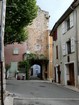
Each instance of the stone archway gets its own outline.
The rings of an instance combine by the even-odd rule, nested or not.
[[[35,64],[40,65],[41,73],[40,71],[41,75],[40,79],[43,80],[47,79],[48,75],[48,74],[47,70],[48,72],[47,68],[48,64],[48,60],[38,59],[32,59],[31,62],[30,67]]]
[[[42,69],[41,65],[35,63],[35,64],[31,66],[29,70],[30,70],[29,73],[29,79],[34,80],[38,80],[42,79],[42,74],[41,76]]]

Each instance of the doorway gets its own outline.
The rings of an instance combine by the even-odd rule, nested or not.
[[[55,75],[55,82],[60,83],[61,81],[61,76],[60,65],[59,65],[54,68],[55,70],[54,69]]]
[[[66,64],[66,68],[65,77],[65,81],[66,83],[65,84],[74,86],[75,84],[74,69],[74,63],[69,63],[71,64]]]
[[[35,64],[31,66],[30,71],[30,79],[36,80],[41,79],[41,69],[40,65],[36,64]]]

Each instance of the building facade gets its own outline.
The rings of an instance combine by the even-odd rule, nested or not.
[[[44,11],[39,8],[38,11],[37,17],[33,20],[32,24],[27,27],[28,33],[28,39],[22,44],[17,44],[17,43],[5,46],[5,58],[6,64],[12,65],[11,66],[11,71],[15,72],[13,71],[17,71],[16,70],[18,66],[18,62],[23,60],[23,58],[24,54],[33,53],[39,55],[43,55],[49,59],[49,44],[50,44],[48,40],[50,36],[49,35],[48,25],[49,21],[49,17],[50,17],[48,12]],[[48,79],[49,77],[51,78],[52,78],[52,70],[51,68],[51,74],[49,72],[49,70],[47,70],[42,74],[45,74],[47,77]],[[14,64],[15,66],[16,64],[15,69],[14,68]],[[50,74],[51,76],[51,77],[48,75]],[[49,67],[46,68],[49,69]],[[52,67],[52,65],[50,66]]]
[[[50,35],[54,36],[53,37],[54,43],[53,42],[54,52],[54,78],[55,82],[60,83],[66,85],[71,85],[77,87],[78,87],[79,83],[79,79],[78,81],[79,75],[79,70],[78,65],[79,67],[79,43],[78,45],[79,41],[79,29],[78,31],[79,25],[79,1],[77,0],[73,2],[67,10],[56,23],[53,28]]]

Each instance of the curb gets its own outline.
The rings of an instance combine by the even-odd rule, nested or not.
[[[64,86],[64,87],[74,91],[77,92],[79,92],[79,89],[75,87],[68,86]]]
[[[13,102],[15,94],[11,93],[8,91],[6,91],[5,96],[4,105],[13,105]]]
[[[13,97],[9,96],[7,96],[4,101],[4,105],[13,105]]]
[[[61,86],[65,88],[69,89],[76,92],[79,92],[79,89],[73,86],[67,86],[60,84],[52,82],[56,85]]]

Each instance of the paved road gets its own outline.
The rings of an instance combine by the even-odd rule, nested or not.
[[[51,99],[50,101],[50,99],[46,100],[43,99],[39,100],[40,99],[33,100],[29,99],[31,100],[19,100],[19,101],[15,99],[14,104],[15,105],[79,105],[79,101],[67,100],[55,100]]]
[[[14,105],[79,105],[79,93],[66,88],[59,85],[58,85],[51,83],[44,82],[40,81],[34,81],[36,80],[32,81],[33,80],[27,81],[12,80],[8,80],[7,83],[7,90],[11,92],[12,93],[14,93],[17,97],[18,95],[18,97],[14,99]]]

